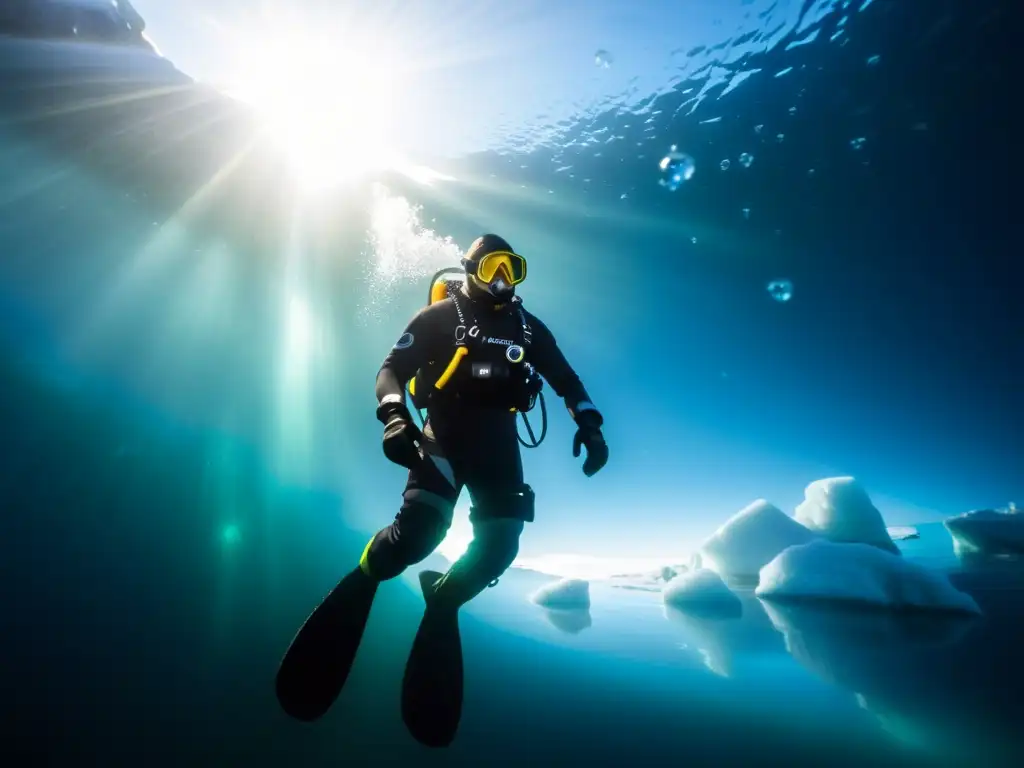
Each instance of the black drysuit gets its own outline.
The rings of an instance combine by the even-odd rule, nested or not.
[[[493,299],[475,299],[460,291],[423,309],[413,318],[381,367],[375,384],[378,403],[403,403],[406,384],[415,377],[416,395],[428,402],[423,445],[424,461],[409,472],[403,503],[393,523],[376,534],[366,549],[362,565],[376,579],[389,579],[430,555],[443,539],[451,523],[454,506],[463,487],[469,488],[474,539],[467,552],[445,577],[461,574],[450,587],[452,601],[462,605],[495,580],[514,561],[524,523],[533,520],[533,491],[524,482],[514,405],[530,366],[547,381],[575,419],[584,410],[601,422],[581,381],[560,350],[547,327],[515,301],[494,307]],[[442,377],[460,346],[464,355],[447,382]],[[434,386],[442,378],[443,387]]]

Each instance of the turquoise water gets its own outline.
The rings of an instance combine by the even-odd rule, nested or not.
[[[24,733],[52,733],[53,741],[15,746],[62,761],[84,753],[127,766],[146,756],[160,764],[331,765],[357,757],[380,765],[403,760],[442,765],[570,764],[643,755],[644,765],[677,758],[682,751],[696,764],[845,764],[1010,765],[1018,718],[1021,570],[1011,560],[958,562],[940,525],[921,525],[921,539],[901,543],[907,557],[951,572],[954,581],[974,593],[987,614],[978,622],[774,608],[771,612],[745,591],[740,619],[691,617],[661,606],[659,594],[593,583],[590,611],[550,612],[529,602],[528,595],[554,577],[515,569],[465,610],[462,625],[467,664],[467,707],[459,740],[443,754],[424,751],[405,736],[399,717],[397,690],[421,605],[409,575],[383,589],[349,687],[325,721],[313,727],[291,723],[277,710],[270,683],[277,659],[297,623],[338,572],[338,553],[355,553],[362,540],[336,526],[345,502],[329,494],[268,484],[265,474],[239,460],[235,498],[259,524],[249,528],[245,547],[203,536],[221,503],[198,492],[203,463],[194,450],[210,439],[199,435],[138,439],[136,452],[117,456],[84,451],[132,428],[133,421],[113,411],[75,408],[37,390],[33,402],[50,417],[32,420],[37,441],[58,430],[69,438],[50,444],[48,462],[22,460],[15,490],[9,473],[2,492],[35,514],[5,519],[5,541],[21,542],[4,557],[9,573],[37,575],[8,601],[4,631],[11,678],[26,692],[4,714]],[[12,401],[30,402],[23,381],[6,373],[2,392],[6,424],[20,429]],[[61,483],[46,482],[62,466]]]
[[[1016,765],[1020,759],[1024,570],[1017,559],[957,556],[939,520],[972,507],[1000,505],[1023,492],[1017,279],[1004,256],[1017,246],[1004,194],[1014,145],[992,94],[1003,84],[998,32],[1009,13],[1003,3],[839,2],[631,3],[532,4],[466,15],[456,34],[490,42],[492,58],[439,64],[408,97],[400,138],[441,176],[429,184],[394,169],[324,190],[294,190],[280,147],[263,140],[248,111],[182,74],[215,67],[204,13],[230,27],[238,11],[228,3],[182,8],[137,2],[167,60],[125,47],[21,38],[0,11],[0,504],[0,674],[3,765],[207,766],[490,765]],[[862,480],[890,525],[917,525],[921,538],[899,543],[905,557],[945,573],[983,607],[978,620],[771,607],[741,588],[742,615],[728,619],[664,609],[659,594],[592,581],[590,610],[548,612],[528,596],[555,577],[516,566],[463,611],[467,704],[458,738],[448,750],[427,751],[408,736],[398,712],[402,670],[422,609],[413,570],[382,588],[352,678],[334,709],[315,726],[288,721],[274,700],[273,674],[296,628],[400,504],[403,473],[382,458],[371,385],[381,360],[426,295],[426,281],[483,230],[503,233],[531,259],[523,300],[549,324],[606,416],[611,462],[590,480],[571,456],[572,425],[549,392],[550,436],[524,460],[539,515],[522,540],[523,562],[681,563],[730,515],[759,496],[792,510],[811,479],[852,473]],[[441,36],[433,7],[409,2],[403,22],[437,46],[465,52],[465,40]],[[467,534],[465,499],[448,545],[422,565],[442,569]]]
[[[270,683],[280,652],[314,600],[338,574],[338,553],[356,552],[361,540],[332,523],[344,501],[314,491],[275,486],[252,466],[239,468],[236,500],[265,524],[250,530],[246,548],[202,537],[220,504],[195,492],[203,469],[194,449],[208,439],[196,435],[146,440],[133,456],[83,454],[85,445],[105,444],[132,422],[108,411],[83,412],[36,394],[51,419],[34,422],[43,433],[58,428],[75,438],[51,445],[50,462],[22,463],[16,492],[8,480],[2,491],[36,514],[5,520],[5,540],[22,543],[4,557],[12,574],[38,574],[8,601],[4,630],[10,676],[24,693],[4,711],[21,733],[50,733],[51,742],[15,742],[16,748],[62,761],[93,754],[112,764],[135,764],[144,757],[162,765],[332,765],[357,758],[381,765],[407,760],[430,765],[563,765],[612,759],[655,764],[686,754],[695,764],[816,764],[1011,765],[1018,716],[1021,570],[1009,561],[960,563],[940,525],[920,526],[921,539],[903,543],[906,556],[945,569],[974,594],[987,615],[977,622],[770,607],[743,591],[741,618],[725,619],[665,611],[658,594],[592,583],[590,611],[550,612],[529,602],[529,595],[553,577],[515,568],[464,611],[462,626],[466,654],[467,702],[460,738],[446,752],[426,752],[404,734],[397,697],[404,663],[421,604],[409,575],[383,588],[349,686],[325,721],[310,727],[289,722],[277,709]],[[5,375],[3,391],[27,397],[17,378]],[[53,466],[65,467],[60,483],[45,482]],[[7,424],[19,425],[5,396]]]

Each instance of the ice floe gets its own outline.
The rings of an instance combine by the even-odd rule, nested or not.
[[[731,606],[739,607],[740,601],[724,582],[719,574],[709,569],[701,569],[682,574],[669,582],[664,588],[662,593],[665,604],[683,610],[690,607]]]
[[[907,540],[920,538],[920,534],[916,527],[910,526],[888,526],[886,530],[893,541]]]
[[[765,500],[761,499],[752,503],[728,519],[701,547],[701,555],[705,566],[714,570],[725,578],[755,578],[764,566],[789,547],[807,543],[817,538],[816,534]]]
[[[1024,515],[1012,507],[1008,511],[986,510],[976,510],[945,520],[944,525],[953,538],[955,549],[960,552],[1000,555],[1001,554],[1024,554]]]
[[[794,516],[795,520],[833,542],[846,543],[860,543],[875,546],[895,554],[900,554],[888,532],[880,512],[872,503],[864,488],[852,477],[824,478],[813,482],[805,488],[805,500],[796,508]]]
[[[859,543],[849,544],[818,540],[787,549],[761,570],[756,594],[763,599],[849,603],[883,608],[949,611],[979,614],[981,610],[971,596],[956,589],[944,574],[928,570],[922,566],[873,546]]]

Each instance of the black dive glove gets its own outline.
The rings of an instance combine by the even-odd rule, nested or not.
[[[584,474],[589,477],[595,474],[606,465],[609,457],[609,451],[601,430],[602,418],[598,412],[593,410],[588,410],[578,414],[576,421],[578,428],[573,441],[573,457],[578,458],[581,452],[581,447],[586,446],[587,454],[583,467]]]
[[[411,415],[403,403],[382,403],[377,410],[377,417],[385,426],[383,441],[383,451],[388,460],[411,470],[420,463],[421,457],[417,443],[422,439],[422,433],[412,420]]]

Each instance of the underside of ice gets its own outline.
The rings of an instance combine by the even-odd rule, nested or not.
[[[546,608],[542,611],[550,624],[557,629],[567,634],[576,635],[592,626],[592,619],[589,608],[579,607],[575,608]]]
[[[845,603],[892,609],[910,609],[948,611],[981,614],[980,609],[972,597],[954,588],[944,574],[934,572],[873,546],[859,543],[837,543],[819,540],[789,548],[762,569],[756,594],[763,599]]]
[[[711,568],[724,577],[733,578],[756,577],[760,570],[788,547],[807,543],[815,539],[817,535],[762,498],[752,503],[729,519],[710,537],[704,542],[701,551],[705,566]]]
[[[564,579],[544,586],[537,590],[531,598],[534,603],[547,608],[558,608],[567,609],[590,608],[589,581],[578,579]]]
[[[666,603],[663,607],[665,617],[674,625],[680,629],[685,648],[696,649],[709,670],[723,677],[731,677],[737,665],[765,654],[781,653],[784,649],[782,637],[770,621],[763,603],[748,592],[736,596],[736,604],[724,603],[720,605],[688,605],[683,608],[677,608]]]
[[[794,660],[824,682],[856,694],[856,701],[889,724],[902,741],[921,742],[912,736],[928,734],[928,751],[942,760],[920,763],[914,759],[904,764],[978,765],[978,735],[988,729],[963,703],[976,695],[989,696],[992,684],[981,670],[999,668],[990,661],[979,667],[976,655],[982,649],[968,639],[982,619],[970,614],[943,612],[848,611],[839,605],[781,603],[765,601],[761,603]],[[989,740],[985,751],[999,752],[999,746]]]
[[[921,538],[917,528],[910,526],[888,526],[887,531],[892,540],[896,541]]]
[[[739,606],[739,599],[726,585],[719,574],[709,569],[701,569],[682,574],[671,580],[665,587],[662,593],[665,604],[682,609],[695,605],[720,605],[725,604]]]
[[[805,499],[795,510],[795,520],[831,541],[839,543],[860,543],[875,546],[898,555],[899,551],[890,536],[880,513],[859,483],[851,476],[816,480],[805,488]]]
[[[1024,514],[1011,507],[1010,511],[981,510],[973,511],[945,520],[944,525],[951,535],[958,551],[975,552],[986,554],[1024,554]]]

